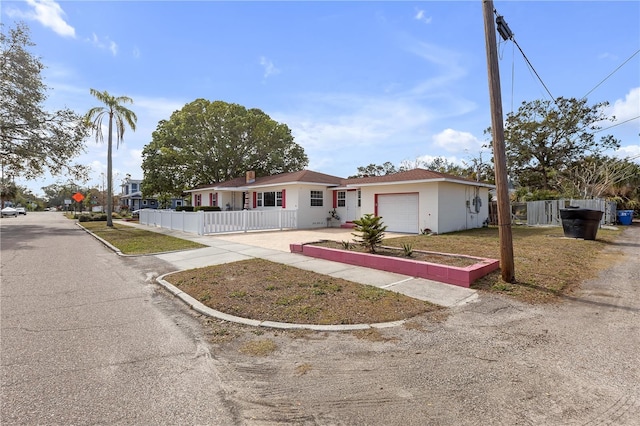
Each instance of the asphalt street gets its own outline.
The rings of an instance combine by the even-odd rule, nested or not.
[[[168,265],[150,258],[120,258],[60,214],[45,212],[1,220],[1,368],[2,394],[1,421],[2,425],[25,424],[226,424],[234,415],[226,408],[220,382],[217,378],[215,363],[200,333],[199,323],[184,312],[182,305],[158,293],[153,280],[158,274],[168,271]]]

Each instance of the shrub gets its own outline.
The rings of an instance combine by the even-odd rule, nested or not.
[[[221,208],[218,206],[197,206],[196,208],[195,206],[195,211],[221,211]]]
[[[182,211],[193,212],[195,208],[193,207],[195,206],[184,205],[182,206],[177,206],[175,210],[178,211]]]
[[[342,248],[346,250],[350,250],[352,247],[352,243],[348,241],[343,241],[345,240],[341,241]]]
[[[383,226],[382,218],[369,213],[359,219],[352,222],[356,225],[354,229],[357,233],[351,233],[356,237],[355,241],[367,248],[370,253],[375,253],[376,247],[382,243],[387,226]]]

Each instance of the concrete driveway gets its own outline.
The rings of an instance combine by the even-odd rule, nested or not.
[[[209,238],[221,239],[238,243],[288,252],[290,243],[304,243],[322,240],[347,241],[351,241],[355,238],[352,234],[353,230],[344,228],[318,228],[320,229],[275,231],[253,232],[230,234],[224,234],[209,236]],[[386,238],[392,238],[406,235],[407,234],[391,233],[385,232]]]

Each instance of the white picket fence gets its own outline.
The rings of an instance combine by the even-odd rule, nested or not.
[[[203,235],[220,233],[243,232],[262,230],[274,230],[297,229],[297,210],[253,210],[231,211],[207,212],[203,211],[193,212],[166,210],[144,209],[140,211],[139,222],[141,224]]]
[[[575,206],[586,209],[602,211],[604,213],[601,220],[601,226],[607,224],[614,224],[616,221],[616,203],[601,199],[581,199],[577,200],[573,199],[562,199],[558,200],[551,200],[533,201],[527,202],[527,225],[555,225],[560,226],[562,222],[560,215],[560,209],[564,209],[570,206]]]

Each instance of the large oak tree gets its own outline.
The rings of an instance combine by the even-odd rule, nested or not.
[[[586,99],[564,98],[557,98],[555,102],[542,100],[523,103],[517,112],[508,114],[505,125],[504,134],[508,169],[511,176],[521,186],[536,190],[561,190],[562,183],[575,166],[588,157],[598,155],[610,149],[618,148],[620,144],[611,134],[597,137],[596,133],[602,129],[602,123],[615,120],[604,113],[608,103],[604,102],[589,106]]]
[[[180,195],[182,191],[201,185],[225,181],[242,176],[248,171],[255,171],[257,177],[300,170],[307,166],[308,159],[302,147],[295,142],[290,130],[286,125],[275,121],[259,109],[249,109],[237,104],[197,99],[172,114],[169,120],[160,121],[150,143],[144,147],[142,168],[144,173],[142,190],[145,195],[164,194]]]

